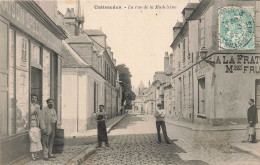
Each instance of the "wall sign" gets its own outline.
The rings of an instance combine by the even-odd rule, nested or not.
[[[219,49],[222,50],[230,50],[234,49],[239,50],[254,50],[255,48],[255,44],[254,25],[255,27],[254,21],[254,17],[255,13],[253,7],[245,7],[241,8],[235,7],[226,7],[222,8],[219,8],[218,14],[219,12]]]
[[[51,32],[40,22],[36,18],[36,17],[32,15],[17,1],[0,1],[0,15],[4,17],[20,28],[24,31],[32,36],[58,53],[62,52],[61,51],[61,41]]]
[[[224,64],[225,66],[225,72],[228,73],[240,72],[245,73],[260,73],[260,64],[259,66],[260,60],[260,55],[247,55],[240,54],[236,55],[226,55],[220,56],[220,55],[216,57],[215,64]]]

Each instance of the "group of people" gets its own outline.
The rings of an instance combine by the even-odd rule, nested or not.
[[[55,158],[55,157],[52,153],[55,135],[57,116],[56,112],[54,108],[54,99],[50,98],[46,100],[48,106],[40,110],[40,106],[41,105],[37,104],[38,99],[37,95],[33,94],[32,93],[31,100],[31,123],[30,121],[31,127],[29,133],[30,141],[31,143],[30,148],[31,156],[33,160],[36,160],[40,158],[39,153],[42,149],[43,151],[43,158],[44,160],[48,160],[50,158]]]
[[[245,140],[242,141],[244,142],[248,142],[255,143],[256,141],[256,135],[255,126],[258,122],[258,118],[257,109],[254,103],[254,99],[250,99],[249,102],[250,107],[249,108],[247,112],[248,125],[247,126],[246,136]],[[162,109],[162,104],[157,104],[157,108],[155,111],[154,116],[156,119],[156,123],[157,135],[158,139],[157,143],[161,144],[161,136],[160,132],[161,128],[164,136],[165,142],[168,144],[172,144],[172,140],[168,137],[165,122],[165,117],[166,113],[164,109]],[[96,119],[98,123],[98,147],[101,147],[101,142],[104,141],[107,146],[109,146],[108,141],[105,122],[106,117],[103,105],[100,105],[99,108]]]
[[[46,101],[48,106],[41,110],[39,105],[37,103],[38,99],[36,95],[32,95],[32,99],[31,108],[32,112],[31,117],[31,128],[29,133],[31,142],[30,150],[32,154],[32,159],[35,160],[39,158],[38,152],[43,150],[43,159],[48,161],[48,158],[54,158],[56,157],[52,154],[52,150],[54,141],[55,133],[57,118],[56,112],[54,108],[54,99],[47,99]],[[107,134],[106,123],[107,117],[104,105],[99,105],[99,109],[96,113],[97,128],[98,132],[97,134],[98,136],[98,148],[102,147],[102,143],[103,141],[108,148],[109,146]],[[255,126],[258,122],[257,113],[257,109],[254,104],[254,100],[250,98],[249,103],[250,106],[247,112],[248,124],[247,128],[246,139],[242,142],[249,142],[256,143],[256,135]],[[165,120],[166,111],[162,109],[162,104],[157,104],[157,108],[153,116],[156,118],[156,126],[158,139],[157,143],[161,144],[161,136],[160,132],[161,128],[164,136],[165,142],[168,144],[172,144],[172,140],[168,137],[166,129]]]

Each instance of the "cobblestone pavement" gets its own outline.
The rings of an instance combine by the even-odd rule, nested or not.
[[[57,157],[56,158],[52,158],[47,161],[43,160],[44,159],[39,159],[36,161],[31,160],[25,164],[30,165],[47,165],[45,164],[52,165],[63,165],[67,163],[68,161],[72,159],[76,156],[80,154],[84,150],[92,148],[93,144],[95,146],[97,142],[97,130],[95,129],[91,130],[86,131],[88,132],[80,133],[75,133],[70,136],[66,136],[65,141],[64,149],[62,153],[60,154],[53,154]],[[117,117],[107,120],[106,125],[107,123],[107,128],[110,128],[121,119],[122,119],[123,116],[117,116]],[[42,153],[40,153],[40,156],[42,156]],[[24,163],[18,163],[19,165]]]
[[[87,165],[90,164],[125,164],[129,165],[136,164],[181,164],[199,165],[208,164],[217,164],[221,165],[226,164],[242,165],[246,164],[251,165],[256,164],[260,164],[260,159],[257,157],[231,146],[231,144],[241,141],[244,131],[193,131],[189,129],[175,126],[171,124],[167,124],[167,129],[169,137],[173,139],[178,139],[172,144],[167,144],[163,141],[161,145],[156,143],[157,138],[155,126],[155,119],[144,115],[129,115],[119,123],[109,134],[110,147],[103,147],[88,158],[83,164]]]
[[[61,154],[55,154],[56,156],[56,158],[52,158],[47,161],[40,159],[36,161],[31,161],[26,164],[29,165],[47,165],[45,164],[52,165],[60,165],[65,164],[72,158],[80,153],[80,152],[88,147],[87,145],[79,145],[75,146],[64,146],[64,152]]]

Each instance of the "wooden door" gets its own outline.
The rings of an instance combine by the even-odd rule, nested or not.
[[[199,88],[198,86],[199,93],[198,91],[199,96],[198,101],[199,101],[198,106],[199,104],[199,114],[205,114],[205,78],[202,78],[198,80],[198,82]]]

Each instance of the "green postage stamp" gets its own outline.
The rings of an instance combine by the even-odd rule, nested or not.
[[[219,49],[222,50],[254,50],[255,48],[255,39],[254,20],[255,12],[253,7],[241,7],[243,8],[231,6],[229,7],[219,8]]]

